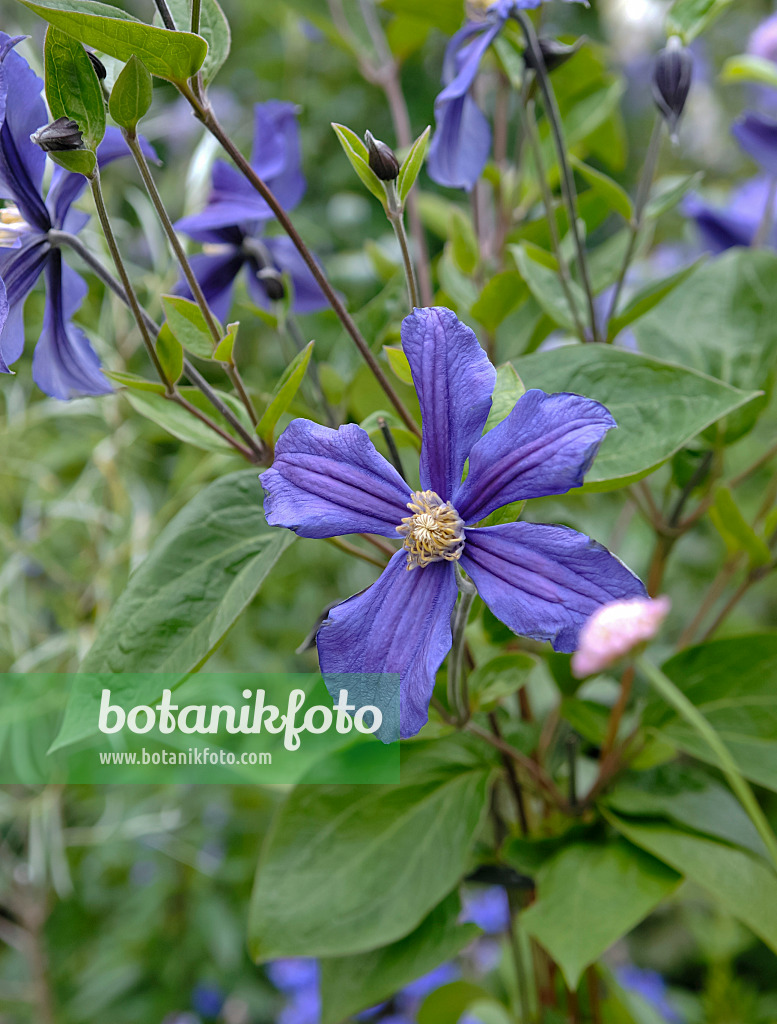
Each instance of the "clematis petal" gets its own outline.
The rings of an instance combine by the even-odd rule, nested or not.
[[[496,373],[472,330],[461,322],[451,310],[441,307],[417,309],[403,321],[401,333],[403,348],[410,365],[423,416],[423,434],[420,470],[422,488],[433,490],[446,501],[459,487],[464,466],[471,449],[482,433],[490,408]]]
[[[221,201],[205,207],[200,213],[185,217],[177,221],[175,225],[176,229],[197,241],[208,243],[218,243],[241,244],[245,235],[252,233],[261,223],[261,216],[257,214],[256,209],[250,209],[240,201]]]
[[[264,509],[268,525],[286,527],[303,537],[324,538],[353,533],[372,533],[398,539],[396,528],[407,514],[407,503],[410,498],[410,489],[394,468],[376,451],[367,433],[355,424],[346,424],[335,430],[304,419],[294,419],[278,439],[273,466],[260,476],[260,480],[267,494]]]
[[[48,213],[41,197],[41,188],[46,160],[44,152],[30,141],[30,135],[48,120],[46,107],[41,96],[43,82],[32,70],[26,60],[12,48],[21,37],[13,38],[0,31],[0,106],[5,107],[0,130],[0,197],[14,200],[27,222],[45,231],[50,225]]]
[[[300,255],[293,242],[285,236],[272,236],[262,240],[277,270],[282,274],[288,274],[291,280],[294,296],[292,311],[301,314],[315,312],[328,307],[328,302],[307,265]],[[253,298],[260,307],[269,308],[269,302],[263,288],[253,273],[249,277],[249,287]]]
[[[751,216],[744,217],[730,210],[713,207],[694,194],[690,194],[684,200],[681,208],[684,215],[695,221],[705,249],[717,254],[736,246],[750,246],[758,226]]]
[[[331,610],[317,637],[320,666],[330,692],[335,696],[341,687],[349,689],[348,680],[337,678],[345,674],[364,675],[377,673],[396,674],[400,677],[401,710],[401,737],[406,738],[419,732],[428,719],[428,710],[436,673],[452,644],[450,620],[457,594],[455,575],[450,563],[438,563],[408,572],[404,552],[398,551],[380,577],[370,588]],[[351,692],[359,688],[358,683],[349,687]]]
[[[549,395],[539,390],[530,390],[521,397],[508,417],[474,444],[470,452],[469,475],[451,501],[466,523],[478,522],[496,509],[515,501],[565,493],[581,485],[606,433],[616,425],[608,410],[598,402],[574,394],[562,393]]]
[[[50,248],[45,235],[35,232],[25,237],[18,249],[0,251],[0,278],[3,282],[9,309],[0,330],[0,359],[6,368],[0,372],[11,372],[7,369],[21,356],[24,347],[25,333],[23,319],[23,308],[27,296],[37,281],[49,257]]]
[[[5,287],[1,277],[0,279],[0,335],[1,335],[8,318],[10,308]],[[0,373],[11,373],[10,369],[3,359],[2,355],[2,351],[0,348]]]
[[[742,149],[772,177],[777,176],[777,121],[772,117],[756,112],[747,112],[732,125],[732,133]]]
[[[269,186],[278,200],[285,209],[292,209],[301,199],[307,187],[301,169],[301,148],[296,106],[291,103],[272,100],[255,106],[255,129],[251,163],[259,175]]]
[[[245,258],[238,248],[225,246],[225,252],[212,255],[208,254],[200,254],[190,257],[190,264],[197,280],[214,315],[223,322],[227,319],[231,305],[234,283],[245,262]],[[182,279],[176,287],[176,293],[192,300],[193,296],[186,281]]]
[[[565,527],[519,522],[506,525],[468,530],[461,565],[473,580],[481,597],[495,615],[517,634],[543,641],[550,640],[557,651],[572,652],[577,648],[580,630],[590,615],[603,605],[615,600],[646,596],[645,586],[631,571],[605,548],[585,535]]]
[[[83,331],[70,320],[87,293],[87,286],[83,279],[63,262],[59,250],[53,250],[46,267],[46,300],[43,329],[33,355],[33,379],[44,392],[56,398],[65,400],[84,395],[109,394],[112,388],[100,369],[100,361]]]

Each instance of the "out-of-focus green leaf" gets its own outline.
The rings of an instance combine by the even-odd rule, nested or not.
[[[627,192],[616,182],[608,176],[571,155],[570,160],[574,168],[595,192],[603,197],[612,209],[623,217],[627,222],[631,221],[633,214],[633,204]]]
[[[610,340],[614,339],[621,331],[648,313],[659,304],[691,275],[706,258],[704,256],[695,262],[675,273],[657,281],[652,282],[632,297],[620,313],[611,320],[608,333]]]
[[[697,172],[689,176],[678,178],[673,177],[659,181],[654,188],[652,197],[645,208],[645,220],[656,220],[672,209],[690,192],[700,185],[704,177],[703,172]]]
[[[154,381],[146,379],[134,374],[120,371],[107,371],[106,369],[105,373],[111,380],[120,385],[129,388],[141,391],[147,391],[159,394],[164,394],[165,388],[163,384],[159,381]]]
[[[185,443],[206,451],[228,452],[232,450],[227,443],[198,419],[179,405],[159,394],[153,394],[131,388],[124,394],[136,412],[155,423],[164,430]]]
[[[491,277],[484,287],[471,309],[471,315],[489,331],[495,331],[506,318],[514,310],[527,298],[528,290],[520,274],[515,271],[503,271]]]
[[[609,432],[586,479],[587,490],[608,490],[639,479],[664,462],[688,442],[712,424],[756,398],[758,393],[744,392],[698,372],[632,352],[601,345],[573,345],[563,349],[535,353],[515,361],[515,365],[527,388],[539,388],[548,392],[573,392],[599,401],[610,410],[619,427]]]
[[[570,988],[576,989],[583,971],[617,941],[629,932],[678,886],[682,876],[653,857],[642,854],[637,847],[622,841],[604,843],[587,842],[569,845],[540,868],[537,877],[538,900],[521,915],[521,924],[551,955],[561,969]]]
[[[771,60],[750,54],[740,54],[725,61],[720,75],[721,81],[726,83],[749,82],[767,85],[773,87],[777,87],[777,65]]]
[[[482,1002],[489,997],[487,990],[473,982],[461,979],[439,987],[428,994],[418,1011],[416,1019],[419,1024],[456,1024],[473,1004]]]
[[[511,362],[498,366],[495,388],[492,397],[492,403],[483,433],[487,433],[508,417],[526,390],[524,384]]]
[[[504,698],[516,692],[527,683],[529,674],[536,666],[536,660],[530,655],[509,653],[497,656],[474,670],[469,676],[468,683],[472,709],[481,711],[491,710]]]
[[[169,324],[165,323],[160,330],[156,343],[156,350],[161,365],[171,383],[176,383],[182,374],[184,358],[183,347],[170,330]]]
[[[429,125],[420,136],[416,139],[401,166],[397,181],[397,188],[400,202],[404,203],[420,172],[429,146],[431,128]]]
[[[133,133],[139,122],[149,110],[153,97],[153,87],[151,75],[137,56],[133,55],[120,73],[111,91],[109,106],[111,115],[119,126]]]
[[[480,257],[478,242],[471,221],[463,211],[457,208],[453,212],[450,231],[452,254],[457,267],[464,274],[471,275],[477,266]]]
[[[550,255],[525,242],[525,244],[508,246],[521,275],[540,307],[559,325],[571,333],[575,333],[575,326],[571,310],[562,286],[556,269],[551,269],[548,263],[556,264]],[[571,295],[580,313],[586,309],[586,300],[580,287],[573,281],[569,282]]]
[[[733,0],[675,0],[667,17],[667,35],[679,35],[687,45],[699,35],[730,6]]]
[[[766,565],[772,561],[772,554],[766,543],[755,531],[744,517],[736,502],[730,489],[720,485],[716,490],[713,504],[709,512],[710,518],[727,547],[730,556],[742,552],[746,553],[751,567]]]
[[[388,359],[391,368],[393,372],[403,383],[412,385],[413,382],[412,373],[408,359],[401,347],[396,346],[384,345],[384,351]]]
[[[75,121],[81,130],[85,147],[94,152],[105,135],[106,123],[105,102],[98,77],[82,45],[70,35],[50,25],[46,33],[44,52],[46,95],[52,118],[66,117]]]
[[[269,444],[272,444],[276,425],[295,397],[301,385],[310,360],[315,342],[311,341],[297,355],[288,366],[282,375],[275,388],[270,401],[257,427],[257,432],[261,438]]]
[[[321,976],[322,1024],[335,1024],[392,996],[411,982],[452,958],[481,933],[474,924],[457,924],[460,902],[457,894],[452,894],[430,913],[412,933],[394,944],[354,956],[339,958],[325,958],[321,960]]]
[[[19,0],[27,7],[48,22],[82,42],[126,63],[133,54],[139,57],[154,76],[183,84],[200,69],[207,53],[207,44],[203,39],[188,32],[175,32],[144,24],[119,8],[90,0]]]

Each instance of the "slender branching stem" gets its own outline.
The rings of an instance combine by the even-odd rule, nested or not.
[[[165,26],[168,30],[175,31],[176,27],[171,13],[166,0],[154,0],[157,9]]]
[[[458,565],[456,565],[456,575],[460,596],[454,619],[452,647],[448,665],[448,700],[450,708],[462,723],[467,721],[470,713],[464,661],[465,632],[473,602],[477,592],[474,584],[465,578]]]
[[[507,891],[510,914],[509,937],[511,955],[516,977],[516,983],[518,991],[518,1003],[520,1010],[522,1024],[530,1024],[531,1018],[529,998],[529,982],[521,944],[519,926],[521,905],[518,894],[511,890]]]
[[[385,560],[381,560],[373,556],[347,541],[336,537],[334,538],[327,538],[328,543],[351,556],[357,558],[381,569],[385,568],[386,564]]]
[[[269,206],[281,226],[293,243],[343,326],[353,341],[378,382],[410,431],[420,438],[420,429],[401,399],[363,337],[356,324],[286,212],[272,192],[226,133],[209,105],[202,103],[187,84],[178,83],[178,87],[206,128],[219,142],[246,179]]]
[[[200,30],[201,8],[201,0],[192,0],[191,15],[190,26],[192,34],[199,34]]]
[[[605,332],[609,340],[610,324],[616,315],[628,273],[633,259],[644,220],[644,216],[654,179],[662,142],[664,122],[662,115],[657,115],[654,124],[638,187],[632,219],[629,226],[630,236],[620,273],[611,299],[606,321]]]
[[[736,488],[742,483],[777,456],[777,442],[768,449],[753,463],[731,479],[728,483],[729,488]]]
[[[405,474],[397,445],[390,427],[384,417],[379,417],[377,421],[390,455],[391,461],[402,478],[406,480]]]
[[[400,246],[411,309],[420,305],[419,292],[415,269],[409,247],[404,225],[403,209],[399,199],[395,181],[390,181],[386,183],[387,207],[387,216],[393,228]]]
[[[337,417],[324,392],[316,360],[311,357],[308,374],[314,399],[322,410],[329,426],[333,428],[337,425]],[[292,341],[298,352],[303,351],[307,343],[298,323],[292,314],[288,312],[278,318],[279,325]]]
[[[553,136],[559,164],[561,189],[567,206],[571,232],[575,246],[582,285],[587,298],[592,340],[600,341],[597,321],[593,289],[590,276],[584,242],[580,229],[577,206],[577,197],[573,173],[568,157],[560,112],[535,29],[530,19],[523,10],[516,10],[513,16],[521,25],[532,60],[539,86],[543,96],[545,111]]]
[[[512,759],[501,751],[501,757],[511,792],[515,803],[518,820],[523,837],[528,837],[530,829],[523,790]],[[489,724],[494,735],[503,742],[503,737],[496,712],[490,712],[489,717]]]

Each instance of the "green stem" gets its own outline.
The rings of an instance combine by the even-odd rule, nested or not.
[[[448,670],[448,701],[451,710],[461,723],[467,722],[470,715],[464,660],[465,632],[473,602],[477,592],[475,586],[465,578],[458,565],[456,565],[456,575],[460,596],[456,611],[453,630],[453,639]]]
[[[201,0],[192,0],[191,17],[191,32],[194,34],[199,34],[200,30]]]
[[[644,214],[651,191],[660,152],[664,122],[663,117],[656,115],[647,154],[641,175],[630,228],[630,239],[606,319],[606,331],[609,338],[610,323],[615,316],[643,224]]]
[[[707,744],[716,756],[719,766],[759,833],[772,860],[777,868],[777,839],[749,785],[742,775],[732,755],[708,720],[662,671],[641,656],[637,661],[637,666],[664,700],[674,708]]]
[[[385,183],[388,206],[388,218],[391,223],[400,246],[403,262],[411,309],[420,306],[419,292],[415,269],[410,252],[404,225],[403,209],[398,196],[395,181],[390,181]]]
[[[155,4],[164,24],[165,28],[172,31],[176,31],[176,27],[172,16],[168,6],[166,0],[155,0]]]
[[[537,80],[544,98],[545,112],[551,128],[559,163],[561,188],[567,206],[570,225],[576,251],[581,280],[587,298],[591,327],[591,337],[595,342],[600,340],[598,331],[593,290],[589,272],[586,253],[578,222],[577,199],[573,173],[567,155],[560,112],[534,26],[523,10],[516,10],[513,16],[520,24],[533,60]]]
[[[216,138],[246,179],[270,207],[279,223],[293,243],[346,331],[352,339],[378,382],[410,431],[420,438],[420,429],[387,377],[340,298],[332,287],[312,253],[299,234],[288,215],[272,192],[226,133],[210,107],[202,103],[186,84],[178,83],[178,87],[208,131]]]

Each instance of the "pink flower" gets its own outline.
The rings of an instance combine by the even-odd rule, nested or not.
[[[595,612],[587,621],[581,630],[579,646],[572,659],[572,672],[576,677],[581,678],[600,672],[626,655],[639,645],[655,637],[670,609],[671,603],[669,597],[663,596],[656,599],[638,598],[608,603]]]

